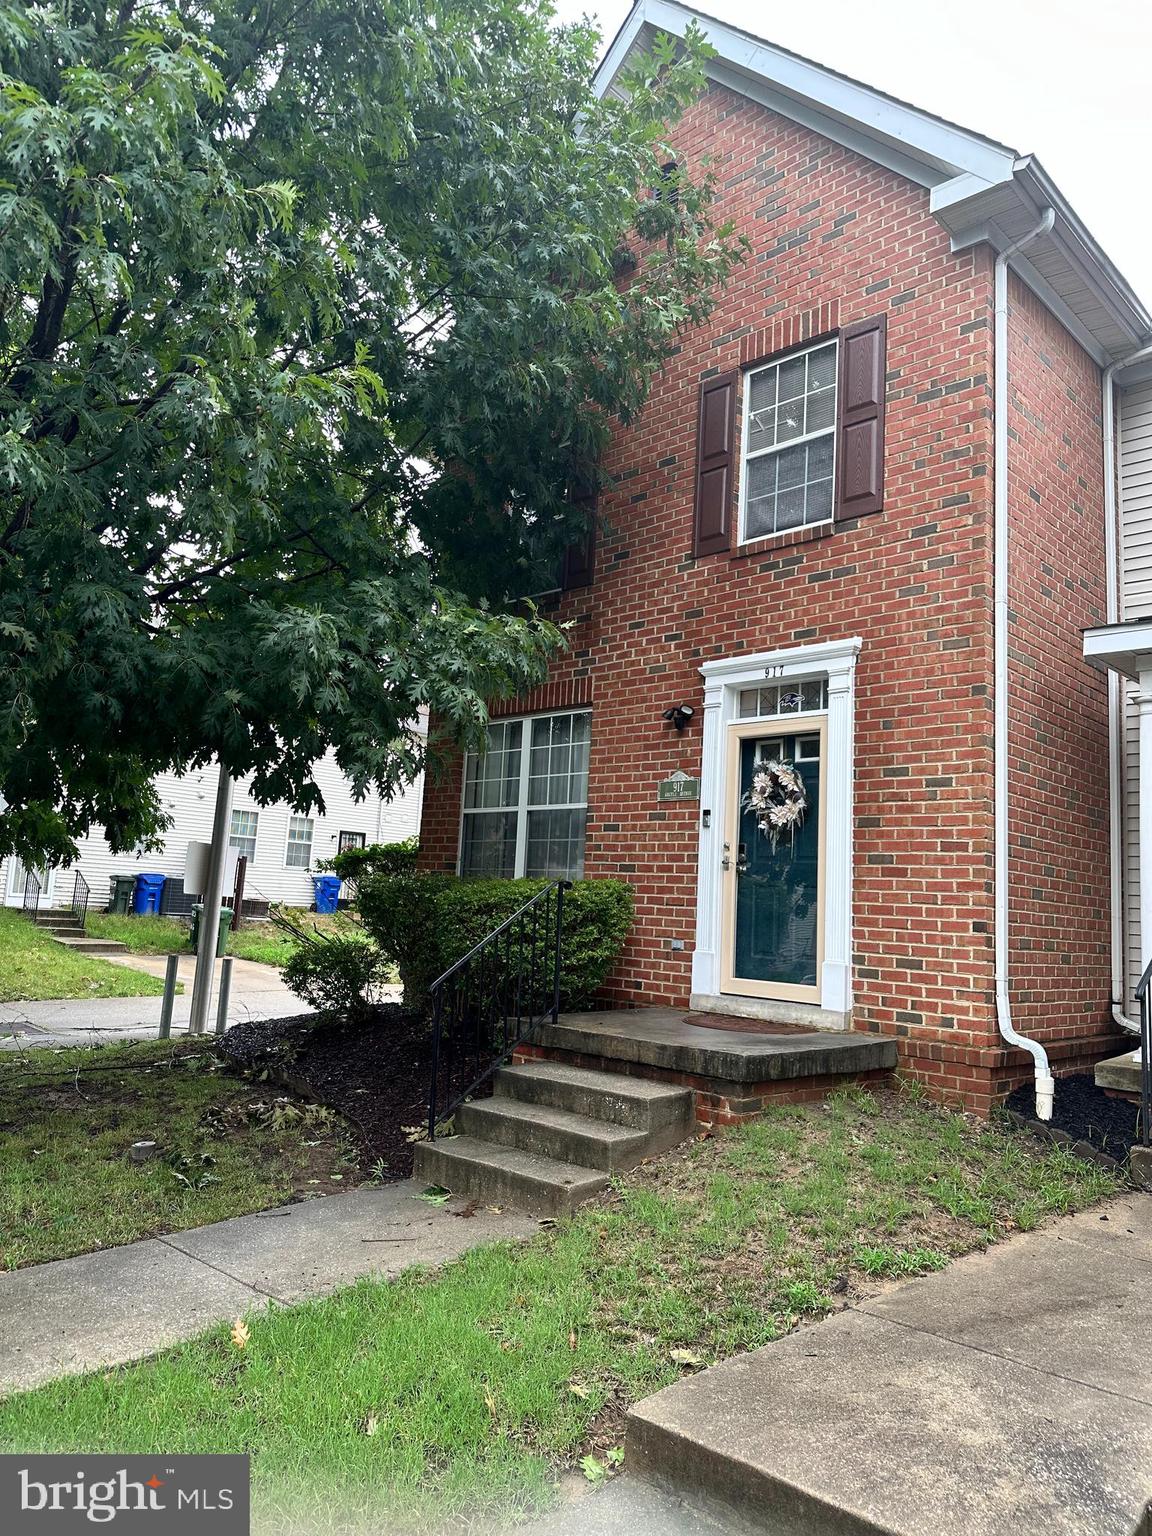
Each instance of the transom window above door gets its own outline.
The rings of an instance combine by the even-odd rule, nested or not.
[[[751,371],[745,378],[741,502],[741,539],[747,541],[832,520],[834,504],[837,368],[837,343],[834,339]]]
[[[827,678],[820,678],[740,689],[737,712],[741,719],[757,718],[825,710],[827,706]]]
[[[580,878],[583,874],[591,713],[571,712],[494,722],[488,728],[488,749],[482,754],[468,753],[465,760],[460,861],[460,874],[509,878]]]

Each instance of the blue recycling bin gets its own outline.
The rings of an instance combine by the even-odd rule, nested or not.
[[[139,873],[136,877],[132,905],[132,910],[135,915],[156,915],[160,913],[161,900],[166,877],[160,874]]]
[[[337,912],[341,883],[341,879],[334,875],[313,876],[315,899],[315,909],[318,914],[331,914]]]

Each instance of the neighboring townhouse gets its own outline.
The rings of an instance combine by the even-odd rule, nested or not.
[[[324,800],[324,811],[301,814],[285,802],[262,806],[251,796],[247,780],[236,781],[230,824],[230,846],[246,857],[244,898],[259,911],[272,901],[305,908],[314,902],[312,876],[318,864],[347,847],[403,840],[418,833],[423,781],[419,781],[390,802],[375,794],[357,802],[350,783],[329,754],[315,766],[315,778]],[[114,854],[103,836],[91,835],[79,841],[79,859],[66,869],[38,872],[42,888],[41,905],[48,908],[70,905],[78,872],[88,884],[93,910],[107,905],[112,876],[152,872],[167,876],[162,908],[166,911],[186,912],[196,892],[184,891],[186,845],[211,840],[218,771],[214,763],[183,775],[162,774],[155,783],[171,821],[161,852]],[[26,872],[17,859],[0,862],[0,887],[6,906],[24,905]]]
[[[542,688],[493,712],[488,755],[462,763],[424,804],[422,867],[474,874],[623,877],[636,889],[636,924],[606,999],[619,1006],[664,1005],[897,1036],[904,1069],[980,1111],[1034,1072],[1043,1097],[1052,1075],[1085,1067],[1124,1044],[1125,993],[1142,967],[1136,894],[1120,900],[1121,861],[1110,858],[1109,691],[1119,689],[1083,657],[1082,633],[1117,618],[1102,389],[1129,383],[1121,364],[1152,338],[1152,319],[1035,160],[668,0],[640,0],[604,58],[599,88],[611,91],[632,51],[697,19],[715,50],[707,90],[674,130],[676,156],[694,168],[708,155],[718,177],[717,219],[733,219],[752,247],[707,325],[687,336],[638,420],[613,438],[592,560],[569,562],[569,586],[550,603],[572,640]],[[1152,616],[1152,524],[1138,520],[1135,455],[1124,544],[1126,617]],[[1148,384],[1123,392],[1124,442],[1152,428]],[[752,799],[769,771],[768,804],[799,822],[763,832]],[[1127,931],[1128,979],[1113,973]]]

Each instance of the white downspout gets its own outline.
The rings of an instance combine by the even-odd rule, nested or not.
[[[1052,230],[1056,215],[1050,206],[1037,226],[997,255],[994,267],[994,858],[995,868],[994,895],[995,993],[997,1021],[1001,1036],[1009,1044],[1028,1051],[1034,1058],[1036,1113],[1041,1121],[1051,1120],[1055,1085],[1046,1052],[1039,1042],[1020,1034],[1012,1024],[1009,985],[1009,759],[1009,711],[1008,707],[1009,641],[1008,327],[1008,262],[1012,255],[1034,239]]]
[[[1108,673],[1111,951],[1111,1012],[1113,1020],[1125,1031],[1139,1035],[1141,1026],[1124,1013],[1125,973],[1123,942],[1123,895],[1121,810],[1123,791],[1121,748],[1123,685],[1119,674],[1112,668]],[[1106,622],[1110,625],[1119,622],[1119,515],[1116,491],[1116,447],[1114,378],[1117,371],[1152,353],[1151,344],[1105,367],[1102,377],[1102,409],[1106,582]]]

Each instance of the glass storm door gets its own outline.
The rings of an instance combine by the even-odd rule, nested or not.
[[[727,946],[732,963],[725,990],[788,1000],[818,1002],[823,933],[823,815],[822,782],[824,743],[823,721],[817,720],[807,729],[770,733],[763,727],[744,726],[731,734],[730,782],[734,802],[728,820],[728,846],[725,851],[726,909],[729,916]],[[806,803],[800,825],[782,830],[775,839],[760,829],[756,811],[746,803],[758,768],[779,762],[799,777]]]
[[[26,869],[23,863],[13,856],[8,860],[8,876],[5,894],[5,905],[18,907],[23,905],[25,891]],[[56,874],[55,870],[40,869],[36,872],[41,884],[41,905],[49,905],[54,895]]]

